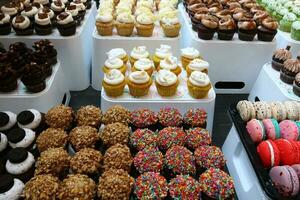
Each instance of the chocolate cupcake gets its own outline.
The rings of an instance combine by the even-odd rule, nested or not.
[[[7,172],[15,178],[20,179],[24,184],[28,181],[33,177],[35,168],[35,160],[33,155],[24,148],[13,148],[8,154],[6,163],[5,167]]]
[[[160,125],[162,125],[164,127],[172,126],[176,127],[180,127],[182,125],[183,121],[182,115],[181,114],[179,110],[175,108],[167,107],[165,108],[161,108],[159,112],[158,113],[158,117]]]
[[[207,114],[205,110],[200,108],[196,108],[198,109],[190,109],[185,113],[183,118],[184,122],[186,128],[197,127],[199,127],[206,128],[207,120]]]
[[[13,18],[12,23],[13,28],[16,33],[16,35],[32,35],[33,33],[33,24],[27,16],[19,15],[17,15],[17,16]]]
[[[44,130],[46,125],[45,123],[44,114],[41,113],[37,110],[33,109],[29,109],[21,112],[17,115],[17,119],[18,125],[20,128],[27,128],[39,133]]]
[[[128,199],[131,197],[130,196],[134,182],[134,179],[125,171],[121,169],[113,170],[114,169],[109,169],[103,173],[99,180],[99,184],[97,190],[97,195],[99,199],[106,200],[111,200]]]
[[[92,105],[88,105],[80,108],[76,113],[76,118],[77,126],[91,126],[97,128],[99,128],[101,124],[102,120],[102,113],[100,109],[100,108],[97,107]]]
[[[167,127],[158,132],[158,145],[161,150],[164,151],[176,145],[182,145],[182,147],[185,143],[186,137],[184,130],[182,128],[174,127]]]
[[[92,1],[90,0],[81,0],[81,2],[85,5],[86,9],[90,9],[92,4]]]
[[[126,145],[119,144],[115,144],[117,145],[112,146],[105,152],[103,160],[103,167],[105,171],[111,169],[122,169],[128,172],[130,172],[131,167],[133,160],[131,155],[130,150]]]
[[[222,18],[219,21],[218,35],[218,39],[223,40],[232,40],[233,37],[235,32],[236,32],[236,25],[232,17],[230,16],[226,16]]]
[[[226,17],[226,18],[230,16],[231,18],[231,14],[230,10],[226,9],[224,9],[220,11],[215,14],[215,16],[219,18],[219,19],[223,19],[222,18]]]
[[[55,15],[58,15],[63,12],[65,8],[65,4],[61,1],[60,0],[56,0],[51,3],[51,8],[53,12],[54,10]]]
[[[48,6],[46,7],[50,7],[50,1],[48,0],[33,0],[33,3],[38,3],[42,5],[43,7]]]
[[[136,168],[139,173],[150,172],[159,172],[162,170],[163,166],[163,155],[159,150],[157,147],[147,147],[137,153],[133,160],[135,168]]]
[[[192,18],[193,18],[195,14],[196,12],[197,14],[197,11],[204,7],[205,7],[207,6],[203,3],[197,2],[199,3],[192,4],[187,7],[187,11],[191,19]]]
[[[199,199],[200,197],[201,190],[200,188],[200,184],[195,179],[188,175],[177,175],[175,178],[171,179],[171,180],[168,186],[169,186],[169,190],[170,196],[174,199]]]
[[[137,129],[137,130],[133,132],[130,136],[130,143],[131,145],[134,149],[139,151],[151,146],[153,147],[157,147],[158,139],[158,134],[148,129]]]
[[[124,124],[127,125],[130,123],[130,111],[127,109],[119,105],[117,105],[109,108],[103,115],[103,116],[102,120],[105,125],[112,123],[119,122]]]
[[[62,36],[70,36],[75,34],[76,32],[76,23],[73,18],[71,14],[70,13],[62,12],[62,13],[58,15],[56,19],[57,19],[57,27],[59,31]]]
[[[293,84],[293,83],[295,79],[296,74],[300,72],[300,57],[297,57],[297,59],[289,59],[284,62],[284,66],[285,67],[281,68],[280,75],[280,79],[284,82],[288,84]]]
[[[254,38],[256,34],[257,30],[256,24],[255,21],[249,18],[242,18],[238,23],[238,36],[240,40],[245,41],[253,41]]]
[[[285,49],[281,48],[282,49],[278,49],[273,53],[272,60],[272,68],[278,71],[279,71],[283,68],[284,64],[285,61],[292,58],[292,54],[290,50],[291,46],[287,46]]]
[[[4,13],[0,13],[0,35],[7,35],[11,33],[11,29],[10,16],[8,14]]]
[[[0,92],[10,92],[16,90],[18,86],[18,82],[17,78],[18,78],[16,71],[12,69],[13,68],[9,65],[1,67],[0,68]]]
[[[121,123],[117,122],[118,123],[114,123],[106,125],[104,129],[100,132],[100,136],[103,143],[106,147],[109,147],[118,143],[122,144],[126,144],[128,143],[130,130],[129,127]]]
[[[206,146],[211,144],[212,140],[211,138],[208,130],[198,127],[194,128],[192,128],[186,131],[186,144],[189,149],[194,150],[199,147],[202,146]]]
[[[8,58],[10,61],[10,62],[12,69],[16,71],[18,77],[22,77],[20,76],[23,75],[24,68],[26,64],[28,64],[32,62],[32,49],[28,48],[27,47],[25,43],[19,42],[15,42],[9,46],[8,54]]]
[[[48,128],[39,135],[36,140],[37,147],[40,153],[50,148],[56,148],[61,147],[65,149],[68,142],[69,137],[68,137],[67,133],[63,130],[62,129]]]
[[[269,41],[267,42],[273,41],[274,38],[277,32],[278,24],[278,22],[270,17],[263,19],[262,24],[257,27],[258,40],[265,41]]]
[[[199,26],[201,23],[202,18],[207,14],[208,14],[209,10],[208,12],[208,8],[204,7],[201,8],[197,10],[197,11],[191,19],[192,25],[192,29],[195,31],[197,31]]]
[[[77,127],[71,130],[70,135],[70,144],[71,144],[74,151],[78,151],[81,149],[89,147],[90,148],[95,148],[97,143],[100,139],[100,134],[99,134],[97,129],[89,126],[79,126],[81,127]]]
[[[218,27],[218,21],[219,21],[217,17],[208,14],[202,18],[201,23],[198,28],[198,36],[200,39],[207,40],[211,40],[213,38],[214,34],[216,31]]]
[[[52,33],[52,29],[51,20],[49,15],[45,13],[39,13],[35,15],[35,26],[34,24],[35,31],[37,35],[48,35]]]
[[[300,96],[300,73],[298,73],[295,77],[295,79],[293,85],[293,90],[294,94],[296,94],[299,98]]]
[[[1,112],[0,113],[0,131],[2,132],[6,132],[13,128],[15,125],[17,121],[17,117],[15,113],[8,111],[3,111]]]
[[[80,16],[81,20],[85,20],[84,19],[86,12],[86,6],[84,4],[81,0],[72,0],[74,1],[69,4],[71,5],[75,5],[77,7],[78,11],[78,15]]]
[[[258,26],[262,25],[263,20],[269,17],[270,17],[268,13],[265,11],[259,11],[255,13],[253,17],[253,18],[257,24]]]
[[[149,109],[145,108],[141,108],[143,109],[133,110],[135,111],[131,112],[131,124],[133,128],[133,130],[136,130],[138,128],[148,128],[154,131],[156,131],[157,127],[158,118],[157,114]]]
[[[18,8],[15,2],[11,1],[8,1],[7,3],[2,6],[1,5],[1,10],[4,14],[8,14],[9,15],[11,20],[18,14]]]
[[[56,199],[56,194],[58,190],[59,186],[59,182],[58,178],[53,176],[49,174],[44,174],[46,175],[38,175],[34,177],[28,182],[25,185],[22,195],[23,198],[27,200],[32,199],[46,199],[44,200]]]
[[[0,177],[0,199],[6,200],[16,200],[20,198],[21,197],[24,186],[24,184],[21,180],[17,179],[12,176],[8,174],[1,174]]]
[[[35,154],[36,154],[36,150],[35,143],[36,136],[35,132],[30,129],[24,128],[15,128],[13,129],[7,133],[7,137],[9,142],[9,145],[13,148],[15,148],[20,147],[25,148]]]
[[[26,16],[31,20],[32,23],[34,21],[34,17],[38,12],[38,8],[30,5],[26,6],[25,5],[23,12],[22,10],[21,15]]]
[[[195,150],[194,154],[196,161],[196,162],[199,167],[208,169],[211,168],[216,168],[223,169],[226,163],[226,161],[224,157],[224,155],[219,147],[213,146],[200,146]]]
[[[77,7],[75,6],[77,5],[70,5],[65,8],[65,12],[67,12],[71,14],[73,18],[76,22],[76,25],[79,26],[81,24],[82,18],[79,14],[79,11]]]
[[[73,119],[74,119],[73,115],[73,111],[71,107],[66,106],[62,105],[58,105],[50,109],[45,116],[46,122],[47,125],[52,128],[60,128],[66,130],[68,130],[72,128]]]
[[[48,7],[44,6],[46,7],[41,8],[38,13],[42,13],[47,14],[50,18],[52,27],[56,27],[56,16],[54,12]]]
[[[32,62],[29,64],[25,65],[23,73],[23,75],[21,78],[21,80],[26,87],[29,92],[36,93],[43,91],[46,87],[45,76],[45,74],[43,66],[33,62]]]
[[[46,39],[42,40],[41,40],[34,42],[33,49],[34,49],[33,56],[34,61],[39,64],[43,64],[47,63],[51,65],[53,65],[57,63],[57,51],[54,47],[53,43],[50,41]],[[47,72],[47,70],[45,70],[47,75],[48,74],[51,72]]]

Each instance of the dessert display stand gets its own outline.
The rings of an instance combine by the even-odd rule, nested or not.
[[[119,36],[117,34],[116,28],[114,28],[112,36],[103,36],[99,35],[95,27],[93,34],[93,45],[92,68],[92,87],[97,90],[101,90],[102,84],[102,80],[104,75],[102,69],[104,63],[107,58],[107,54],[106,53],[110,50],[114,48],[124,48],[128,55],[129,56],[132,49],[137,46],[146,46],[150,54],[154,53],[156,48],[160,47],[161,44],[163,44],[171,46],[174,56],[178,56],[180,48],[180,36],[173,38],[169,38],[164,36],[163,32],[158,23],[156,23],[155,26],[152,37],[141,37],[137,36],[136,29],[131,37],[127,37]]]
[[[249,95],[248,99],[251,101],[263,100],[264,101],[285,101],[289,100],[300,101],[300,97],[296,96],[293,92],[293,86],[285,83],[284,82],[280,80],[280,72],[277,71],[273,69],[270,63],[266,63],[263,67]]]
[[[250,42],[240,41],[236,33],[232,41],[223,41],[217,39],[217,33],[212,40],[203,40],[198,38],[197,32],[193,31],[191,21],[188,16],[183,5],[180,3],[179,8],[181,19],[182,28],[181,35],[181,47],[193,47],[199,50],[204,59],[210,63],[210,78],[215,88],[216,93],[249,93],[261,69],[261,67],[264,63],[268,62],[268,58],[272,57],[272,53],[276,48],[276,40],[269,42],[258,41],[256,38]]]
[[[292,53],[295,58],[298,54],[300,50],[300,41],[297,41],[291,38],[290,33],[288,33],[278,30],[278,32],[276,36],[277,44],[277,48],[286,48],[287,45],[291,46],[290,52],[291,51]]]
[[[42,91],[38,93],[31,93],[27,91],[25,85],[19,80],[18,84],[18,88],[14,91],[9,93],[0,93],[0,110],[8,110],[13,112],[18,113],[26,109],[34,108],[40,111],[45,113],[52,107],[56,105],[61,104],[65,97],[65,104],[67,105],[70,99],[70,94],[67,87],[66,87],[64,74],[62,71],[62,67],[59,62],[53,66],[53,72],[51,76],[46,79],[46,88]]]
[[[23,42],[27,45],[31,47],[35,41],[43,39],[49,39],[54,45],[58,52],[58,56],[61,61],[62,68],[65,74],[65,79],[69,90],[77,91],[86,89],[90,84],[90,69],[92,50],[92,40],[91,36],[94,24],[95,23],[96,5],[94,2],[92,6],[87,12],[84,19],[81,23],[81,27],[77,27],[76,34],[72,36],[65,37],[60,35],[57,29],[54,29],[52,35],[42,36],[37,35],[23,36],[16,36],[13,31],[10,35],[0,36],[0,41],[7,49],[10,44],[18,41]]]

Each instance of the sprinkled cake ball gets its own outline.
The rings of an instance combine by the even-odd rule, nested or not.
[[[160,149],[165,150],[166,150],[175,145],[182,145],[182,147],[185,143],[186,137],[186,135],[183,129],[182,128],[174,127],[167,127],[158,132],[158,145]]]
[[[180,114],[179,110],[175,108],[171,108],[167,107],[168,108],[164,108],[160,109],[159,113],[158,114],[159,123],[163,126],[167,127],[168,126],[173,126],[178,127],[182,125],[183,121],[182,115]]]
[[[158,119],[157,114],[149,109],[145,108],[141,108],[141,109],[136,110],[131,113],[131,124],[136,127],[139,128],[150,128],[150,127],[155,125],[158,121]]]
[[[170,195],[173,199],[188,200],[195,200],[199,199],[201,190],[200,189],[200,185],[195,179],[188,175],[177,175],[175,178],[171,179],[170,183],[169,184],[169,191]]]
[[[146,147],[153,146],[157,146],[158,136],[158,134],[148,129],[137,129],[137,130],[133,132],[130,136],[130,143],[132,146],[138,150],[141,150],[145,148]]]
[[[194,128],[192,128],[186,131],[186,145],[191,149],[196,149],[197,147],[210,145],[211,143],[211,138],[208,130],[198,127]]]
[[[186,125],[192,127],[199,127],[206,128],[207,118],[207,114],[205,110],[200,108],[196,108],[198,109],[189,109],[185,114],[183,119],[184,119],[185,126]]]
[[[226,162],[224,155],[220,148],[215,146],[200,146],[202,147],[198,147],[195,151],[194,154],[196,161],[196,162],[200,167],[207,168],[207,169],[212,167],[214,168],[218,168],[222,169],[225,166]]]
[[[163,164],[163,156],[161,152],[155,147],[150,147],[143,149],[144,150],[138,152],[136,156],[134,158],[134,165],[140,173],[149,172],[149,171],[156,172],[160,172],[162,168]]]

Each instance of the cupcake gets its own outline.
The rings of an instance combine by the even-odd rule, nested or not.
[[[164,161],[164,165],[166,170],[170,176],[171,177],[178,174],[178,175],[181,174],[185,175],[189,174],[193,175],[196,173],[195,158],[193,155],[193,153],[186,148],[182,146],[179,146],[175,145],[168,150],[165,155]]]
[[[211,138],[208,130],[198,127],[194,128],[192,128],[187,130],[186,133],[186,144],[188,148],[194,150],[198,148],[199,147],[203,146],[207,146],[211,144],[212,140]]]
[[[82,20],[79,14],[79,10],[77,9],[76,5],[68,5],[67,7],[66,5],[65,12],[67,12],[71,14],[73,19],[76,21],[76,25],[79,26],[81,24],[81,20]]]
[[[16,33],[16,35],[32,35],[33,33],[33,25],[29,18],[27,16],[19,15],[15,17],[14,17],[12,21],[12,25],[14,30]]]
[[[39,13],[35,15],[34,28],[37,35],[48,35],[52,33],[52,29],[51,20],[49,15],[45,13]]]
[[[300,96],[300,73],[298,73],[295,77],[295,79],[293,85],[293,90],[294,94],[298,96],[299,98]]]
[[[260,24],[261,25],[263,20],[269,17],[269,14],[265,11],[259,11],[255,13],[253,17],[253,18],[259,27]]]
[[[68,129],[72,128],[73,118],[73,111],[71,107],[66,106],[62,105],[58,105],[50,109],[45,116],[46,122],[49,127],[54,128],[60,128],[66,130],[70,130]]]
[[[33,0],[33,3],[38,3],[42,5],[43,6],[45,6],[50,7],[50,3],[49,0]]]
[[[223,40],[232,40],[233,37],[235,32],[236,32],[236,25],[232,17],[230,15],[228,16],[223,17],[219,20],[218,29],[218,39]]]
[[[296,21],[292,23],[291,34],[291,38],[297,41],[300,41],[300,21]]]
[[[192,29],[197,32],[198,28],[201,23],[202,18],[207,14],[209,14],[209,12],[208,8],[204,7],[200,7],[202,8],[199,8],[192,18],[191,17]]]
[[[43,5],[37,2],[32,2],[31,5],[32,6],[36,7],[39,11],[40,10],[43,8]]]
[[[198,36],[200,39],[207,40],[211,40],[213,38],[214,34],[217,30],[218,26],[218,22],[219,22],[218,18],[212,15],[206,14],[208,15],[204,16],[201,20],[201,23],[198,28]]]
[[[166,179],[158,173],[154,172],[146,172],[142,174],[136,179],[136,180],[134,184],[134,193],[138,200],[148,199],[150,198],[153,199],[161,200],[163,199],[167,196],[168,192],[168,185]]]
[[[175,178],[171,179],[171,180],[168,186],[169,186],[169,190],[170,196],[174,199],[181,199],[185,200],[190,199],[199,199],[201,191],[200,189],[200,185],[195,179],[188,175],[177,175]]]
[[[144,71],[137,71],[130,73],[126,81],[129,88],[129,94],[135,97],[139,97],[147,95],[152,84],[152,80],[148,74]]]
[[[158,71],[164,69],[164,70],[168,70],[172,72],[178,76],[181,72],[182,71],[180,66],[178,64],[177,58],[173,56],[170,56],[160,61],[160,63],[158,67]]]
[[[112,69],[110,70],[104,74],[104,78],[102,82],[102,85],[104,89],[107,96],[112,97],[116,97],[120,96],[124,93],[124,89],[126,84],[126,81],[124,76],[121,71],[120,71],[116,69]],[[119,58],[118,60],[120,60]]]
[[[275,36],[277,32],[278,25],[277,21],[276,21],[270,17],[269,18],[265,18],[262,22],[262,24],[257,27],[257,32],[258,40],[265,41],[272,41]]]
[[[33,58],[36,63],[43,64],[47,63],[51,65],[53,65],[57,63],[57,51],[51,41],[44,39],[45,40],[41,40],[34,42],[33,49],[34,47],[33,57],[35,58]],[[47,75],[51,74],[52,72],[52,67],[51,69],[51,73],[46,68],[45,70]]]
[[[210,80],[207,74],[204,73],[199,71],[193,71],[188,79],[187,83],[189,94],[194,98],[198,99],[205,98],[208,94],[209,90],[211,89],[211,85]]]
[[[15,178],[19,179],[20,180],[24,183],[28,181],[33,177],[35,168],[35,160],[33,155],[25,149],[23,148],[14,148],[8,153],[7,160],[5,166],[6,171]]]
[[[134,25],[135,19],[134,21],[134,16],[129,13],[124,12],[120,14],[119,14],[116,19],[116,24],[117,32],[119,36],[131,36],[133,32]]]
[[[184,118],[183,118],[185,126],[188,127],[199,127],[206,128],[207,120],[207,114],[205,110],[200,108],[196,108],[198,109],[190,109],[184,114]]]
[[[243,18],[242,20],[238,22],[238,36],[240,40],[245,41],[253,41],[254,38],[256,34],[257,30],[256,24],[254,20],[247,18]]]
[[[50,148],[56,148],[60,147],[65,148],[68,142],[69,137],[68,137],[67,133],[63,130],[62,129],[48,128],[40,134],[37,138],[36,142],[39,152],[42,152]]]
[[[46,14],[50,17],[51,23],[51,24],[54,28],[56,25],[56,16],[52,10],[50,9],[48,8],[50,7],[44,7],[40,9],[38,13],[41,13]]]
[[[43,114],[38,111],[34,109],[29,109],[21,112],[17,115],[17,119],[18,125],[20,128],[27,128],[35,131],[39,133],[45,128],[45,123],[44,114]]]
[[[158,68],[160,61],[172,55],[172,50],[171,46],[167,45],[160,45],[160,48],[156,48],[155,53],[153,56],[154,66],[155,64],[156,69]]]
[[[103,173],[99,180],[98,188],[97,189],[97,195],[100,199],[105,200],[111,200],[128,199],[131,197],[130,196],[134,182],[134,179],[125,171],[121,169],[109,169]]]
[[[162,96],[166,96],[166,97],[175,95],[179,82],[178,77],[173,72],[166,70],[160,70],[156,75],[155,79],[155,83],[157,90],[158,94]]]
[[[0,131],[2,132],[6,132],[10,130],[10,129],[14,127],[17,121],[17,115],[15,113],[8,111],[4,111],[0,112]]]
[[[158,114],[159,123],[164,127],[171,126],[180,127],[182,125],[183,121],[182,115],[181,114],[179,110],[175,108],[167,107],[165,108],[161,108]]]
[[[198,50],[191,47],[189,47],[187,48],[181,49],[181,63],[183,68],[186,69],[187,65],[189,65],[190,62],[195,59],[201,59],[200,54]]]
[[[75,174],[73,175],[68,175],[66,179],[65,178],[59,186],[59,188],[57,194],[57,198],[60,200],[83,199],[91,200],[95,198],[96,194],[96,186],[95,182],[86,175],[79,174]]]
[[[283,18],[282,17],[282,21],[281,19],[279,25],[279,30],[286,32],[290,32],[291,31],[292,23],[297,20],[297,16],[293,13],[290,12],[290,13],[285,14]]]
[[[97,128],[99,128],[101,124],[102,120],[102,113],[100,109],[100,108],[97,107],[92,105],[88,105],[86,106],[82,106],[76,113],[76,118],[77,126],[89,126]]]
[[[8,66],[0,67],[0,80],[1,78],[0,87],[0,92],[10,92],[16,90],[18,86],[18,74],[9,64]],[[20,70],[23,69],[22,66]]]
[[[78,15],[80,16],[81,20],[83,20],[85,16],[86,12],[86,7],[82,1],[80,0],[72,0],[74,1],[69,4],[72,5],[70,6],[75,5],[78,10]]]
[[[0,199],[6,200],[7,199],[13,200],[17,200],[21,197],[24,186],[24,184],[21,180],[17,179],[12,176],[8,174],[1,174],[0,177]]]
[[[103,69],[104,73],[108,73],[110,70],[114,69],[119,70],[124,76],[127,70],[127,67],[120,58],[112,57],[114,58],[110,58],[105,61]]]
[[[9,144],[12,148],[15,148],[20,147],[25,148],[29,151],[33,151],[35,148],[35,142],[36,136],[35,132],[29,129],[25,128],[24,129],[20,128],[15,128],[13,129],[7,133],[7,136]]]
[[[186,68],[187,76],[189,77],[193,71],[198,71],[208,74],[209,63],[208,62],[201,59],[195,58],[197,59],[192,60],[187,66]]]
[[[38,12],[38,8],[34,6],[28,5],[29,6],[25,6],[23,12],[22,10],[21,15],[26,16],[33,22],[34,21],[34,17]]]
[[[117,105],[110,107],[104,114],[102,120],[105,125],[112,123],[118,122],[122,123],[126,125],[128,125],[130,121],[130,111],[127,109],[119,105]]]
[[[10,16],[8,14],[4,13],[0,13],[0,35],[7,35],[11,33],[11,29]]]
[[[145,37],[151,37],[153,33],[154,28],[155,16],[151,13],[145,13],[138,15],[136,18],[136,22],[135,26],[137,30],[137,34],[140,36]]]
[[[157,145],[158,140],[158,136],[156,132],[152,132],[152,131],[146,128],[147,129],[138,129],[131,134],[130,137],[130,143],[133,148],[140,151],[143,150],[143,149],[151,146],[156,147]]]
[[[295,79],[296,74],[300,72],[300,57],[297,57],[297,59],[289,59],[284,62],[284,66],[285,67],[281,68],[280,75],[280,79],[284,82],[288,84],[293,84],[293,83]]]
[[[292,58],[292,54],[290,50],[291,46],[287,46],[284,50],[284,48],[278,49],[273,53],[272,60],[272,68],[278,71],[279,71],[283,68],[284,64],[285,61]]]
[[[7,14],[11,17],[9,18],[12,19],[18,14],[18,7],[17,7],[15,2],[9,1],[7,3],[2,6],[1,5],[1,9],[2,13]]]
[[[158,121],[158,118],[156,113],[146,108],[140,108],[142,109],[133,110],[135,111],[131,112],[131,125],[133,129],[140,128],[148,128],[152,130],[152,131],[156,131],[157,128],[156,125]]]
[[[147,147],[137,153],[133,160],[135,168],[136,168],[139,173],[150,172],[159,172],[162,170],[163,164],[163,154],[159,151],[157,147]]]
[[[123,62],[125,66],[128,60],[128,57],[124,49],[122,48],[115,48],[113,49],[112,49],[108,52],[106,53],[109,59],[114,58],[120,58]]]
[[[109,124],[105,126],[103,130],[101,131],[100,136],[103,143],[106,147],[109,147],[114,145],[118,143],[121,144],[126,144],[128,143],[130,130],[128,126],[118,122],[110,124]]]
[[[147,50],[146,46],[136,46],[138,47],[134,47],[130,54],[130,60],[129,58],[131,66],[134,66],[134,63],[138,60],[144,58],[149,58],[150,56],[148,51]]]
[[[36,93],[43,91],[46,87],[46,83],[45,79],[46,79],[44,70],[43,66],[33,62],[32,62],[29,64],[25,65],[23,74],[21,78],[21,80],[26,87],[26,88],[29,92]]]
[[[182,128],[174,127],[167,127],[158,132],[158,144],[159,148],[163,151],[168,149],[176,145],[184,146],[185,144],[186,139],[186,135],[183,129]]]
[[[97,129],[89,126],[80,126],[71,130],[71,131],[69,135],[70,143],[75,151],[77,152],[78,151],[81,149],[89,147],[90,148],[95,148],[96,143],[100,140],[100,136]]]
[[[132,73],[133,72],[138,71],[143,71],[147,72],[150,77],[152,76],[154,69],[154,62],[151,60],[147,58],[142,58],[138,60],[137,60],[131,68]]]
[[[58,148],[50,148],[43,152],[41,154],[36,164],[35,176],[42,174],[50,174],[57,177],[62,178],[68,173],[69,168],[70,164],[70,157],[68,153],[62,148]]]
[[[86,7],[86,9],[90,9],[92,5],[92,1],[90,0],[81,0]]]
[[[96,17],[96,27],[99,35],[104,36],[111,36],[113,33],[113,28],[114,24],[113,23],[114,21],[112,13],[111,13],[107,11],[107,12],[102,13],[98,13]]]
[[[125,145],[120,144],[116,144],[107,149],[107,150],[104,155],[103,160],[103,167],[105,171],[109,170],[110,169],[122,169],[128,172],[130,172],[131,167],[133,160],[132,155],[131,157],[130,149]]]
[[[34,177],[28,182],[26,183],[23,191],[22,196],[25,199],[54,199],[56,198],[56,194],[58,190],[60,181],[59,183],[59,179],[49,174],[45,174],[47,175],[38,175]]]
[[[181,27],[181,25],[177,16],[165,16],[160,20],[160,24],[165,36],[168,37],[178,37]]]
[[[63,36],[70,36],[75,34],[76,32],[76,23],[73,18],[71,13],[63,12],[62,13],[58,15],[56,19],[57,21],[57,27],[59,31],[59,33]]]
[[[224,157],[224,155],[219,147],[213,146],[200,146],[195,150],[194,154],[196,161],[196,162],[200,167],[208,169],[211,168],[216,168],[223,169],[226,163],[226,161]]]
[[[54,15],[58,15],[63,12],[65,8],[65,4],[60,0],[56,0],[51,3],[51,7],[52,11],[56,14]]]
[[[232,178],[222,170],[214,168],[211,168],[207,170],[206,169],[205,173],[201,174],[199,178],[200,188],[201,188],[202,196],[207,198],[214,199],[232,199],[234,195],[234,183]]]

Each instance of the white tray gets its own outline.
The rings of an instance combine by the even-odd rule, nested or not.
[[[215,89],[216,93],[249,93],[260,71],[262,65],[271,59],[273,52],[276,48],[276,40],[269,42],[258,41],[255,37],[255,40],[250,42],[240,41],[236,33],[232,41],[226,41],[218,40],[216,34],[214,40],[203,40],[198,38],[197,32],[193,31],[191,22],[185,10],[184,6],[181,3],[178,8],[180,12],[182,27],[181,36],[181,48],[191,46],[198,49],[203,58],[210,63],[210,77],[214,85],[218,82],[244,82],[245,86],[240,89]]]
[[[52,107],[58,104],[61,104],[65,94],[66,94],[66,105],[70,98],[69,90],[66,87],[64,74],[63,73],[59,62],[53,67],[53,71],[51,76],[46,79],[46,88],[42,91],[38,93],[31,93],[27,91],[25,86],[20,80],[18,83],[18,87],[16,90],[9,93],[0,93],[0,110],[8,110],[17,113],[26,109],[34,108],[42,112],[46,112]]]
[[[60,35],[57,29],[53,29],[53,33],[51,35],[43,36],[36,35],[24,36],[16,36],[13,32],[9,35],[0,36],[0,41],[7,49],[10,44],[18,41],[26,43],[28,47],[32,46],[34,42],[43,39],[48,39],[53,42],[54,46],[58,51],[58,56],[61,61],[62,66],[64,71],[66,75],[66,84],[68,85],[68,89],[76,91],[86,89],[90,84],[90,69],[92,50],[91,48],[92,44],[92,40],[91,36],[95,21],[96,9],[96,5],[94,2],[91,9],[87,10],[84,21],[81,22],[81,26],[77,27],[76,34],[72,36],[65,37]]]
[[[258,98],[259,100],[268,101],[285,101],[289,100],[300,101],[300,97],[296,96],[293,92],[293,86],[285,83],[280,79],[280,72],[277,71],[272,68],[270,63],[266,63],[263,67],[250,93],[248,98],[250,101],[254,101]]]
[[[293,55],[293,57],[295,57],[299,54],[300,48],[300,41],[297,41],[291,38],[290,33],[285,32],[278,30],[278,34],[276,35],[277,43],[277,48],[286,48],[287,45],[291,46],[290,52],[291,51]]]

